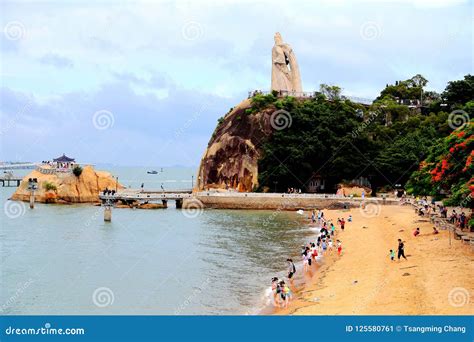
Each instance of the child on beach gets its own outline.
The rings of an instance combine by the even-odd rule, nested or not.
[[[413,233],[413,234],[416,238],[420,233],[420,228],[416,228],[416,229]]]
[[[289,287],[287,286],[283,280],[279,282],[280,291],[280,295],[283,306],[285,309],[288,305],[288,304],[291,294]]]
[[[332,239],[329,238],[328,241],[328,250],[331,254],[332,253],[333,247],[333,243]]]
[[[276,306],[280,306],[280,295],[279,280],[277,277],[273,277],[272,280],[271,284],[273,299],[273,304]]]
[[[389,253],[391,261],[394,261],[395,259],[395,254],[394,250],[390,249],[390,253]]]
[[[315,244],[313,242],[311,245],[311,255],[313,259],[313,261],[315,261],[317,256],[318,256],[317,248]]]
[[[330,226],[331,232],[331,236],[334,236],[335,232],[335,227],[333,223],[331,223],[331,228]]]
[[[323,254],[327,249],[327,243],[325,239],[323,239],[322,242],[322,246]]]
[[[348,222],[352,222],[352,215],[349,215],[348,220]]]
[[[305,250],[302,254],[303,266],[304,272],[307,272],[308,270],[308,261],[309,257],[307,251]]]
[[[342,242],[339,240],[337,240],[337,251],[339,256],[341,256],[342,252]]]
[[[345,225],[345,221],[343,217],[340,222],[342,232],[343,230],[344,232]]]

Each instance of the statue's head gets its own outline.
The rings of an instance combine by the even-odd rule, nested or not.
[[[276,45],[284,44],[283,43],[283,41],[280,33],[278,32],[276,32],[274,36],[274,40]]]

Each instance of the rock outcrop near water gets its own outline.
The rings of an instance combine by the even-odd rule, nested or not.
[[[35,201],[43,203],[94,203],[99,202],[98,193],[106,188],[111,190],[116,188],[116,181],[109,172],[101,171],[97,171],[91,166],[85,166],[80,176],[78,177],[71,173],[65,173],[59,172],[50,174],[46,174],[36,170],[33,171],[25,177],[11,198],[12,200],[29,201],[30,193],[28,189],[28,178],[37,178],[38,182],[38,188],[35,192]],[[123,189],[122,185],[118,184],[116,189]]]
[[[242,192],[249,192],[258,186],[258,162],[261,152],[261,146],[272,133],[271,117],[275,109],[270,107],[250,114],[251,102],[248,98],[231,110],[222,118],[209,142],[199,167],[197,185],[199,190],[208,189],[221,189],[232,188]]]

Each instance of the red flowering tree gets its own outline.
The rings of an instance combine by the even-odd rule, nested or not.
[[[443,194],[450,194],[449,198],[445,201],[447,205],[461,205],[469,208],[473,203],[474,194],[473,161],[474,153],[473,149],[474,145],[474,119],[463,126],[453,131],[450,135],[434,146],[427,158],[421,163],[418,171],[414,172],[407,185],[408,191],[416,195],[433,195],[439,197]]]

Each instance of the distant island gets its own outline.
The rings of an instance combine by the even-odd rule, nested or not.
[[[35,179],[37,184],[37,188],[34,192],[35,201],[42,203],[99,203],[99,192],[108,189],[112,190],[124,188],[109,172],[95,170],[91,165],[82,166],[76,163],[74,158],[69,158],[65,154],[51,161],[45,161],[23,179],[20,185],[12,196],[11,200],[29,201],[30,197],[29,180]]]

